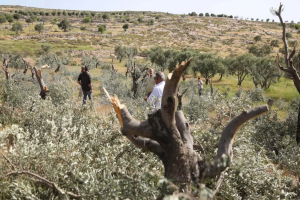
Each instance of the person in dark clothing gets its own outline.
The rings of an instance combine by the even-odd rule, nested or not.
[[[78,84],[81,85],[83,93],[83,105],[87,104],[86,103],[87,97],[88,96],[91,101],[92,99],[92,90],[91,77],[88,71],[88,67],[86,65],[84,69],[83,69],[81,74],[79,75],[78,80]]]

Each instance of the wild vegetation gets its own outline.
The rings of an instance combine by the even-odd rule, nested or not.
[[[282,4],[278,9],[273,9],[274,14],[280,19],[280,23],[249,20],[230,15],[191,12],[187,15],[151,12],[97,12],[43,9],[14,6],[0,6],[0,40],[3,69],[0,75],[0,199],[237,199],[298,199],[300,195],[300,106],[300,81],[298,72],[300,67],[300,54],[296,47],[299,36],[298,25],[293,22],[287,24],[282,21]],[[168,74],[162,102],[162,109],[150,115],[150,109],[143,99],[146,92],[146,73],[149,68]],[[82,100],[77,98],[79,87],[76,82],[80,71],[80,66],[89,66],[93,85],[93,101],[82,107]],[[203,94],[198,96],[196,77],[201,77],[205,82]],[[179,100],[182,105],[177,106]]]

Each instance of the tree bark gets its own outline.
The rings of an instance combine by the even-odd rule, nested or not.
[[[288,46],[288,45],[286,37],[286,25],[283,21],[282,16],[281,18],[281,13],[283,10],[283,6],[280,2],[279,10],[275,11],[275,13],[279,18],[282,28],[282,39],[284,44],[285,54],[285,63],[286,67],[282,67],[279,62],[279,55],[277,52],[277,65],[279,68],[281,70],[285,72],[290,76],[291,76],[295,86],[299,94],[300,94],[300,78],[298,73],[296,69],[293,65],[292,57],[296,54],[297,50],[296,51],[297,43],[295,45],[292,52],[289,55]],[[298,115],[298,120],[296,134],[296,140],[299,147],[300,145],[300,130],[299,113]],[[300,61],[300,53],[299,55],[298,62]]]
[[[42,99],[46,99],[46,97],[49,91],[43,80],[42,75],[41,69],[37,69],[36,67],[33,67],[34,70],[39,84],[41,89],[40,95]]]
[[[110,97],[104,88],[114,108],[121,126],[121,131],[135,146],[149,151],[157,155],[163,163],[165,171],[165,176],[175,184],[183,191],[187,191],[192,183],[196,184],[203,181],[208,178],[213,178],[218,175],[228,167],[233,156],[232,149],[232,145],[237,132],[241,125],[250,119],[254,118],[268,111],[268,106],[261,106],[247,112],[245,111],[233,119],[225,128],[223,132],[219,143],[217,155],[213,162],[206,162],[204,155],[198,154],[193,148],[193,138],[190,132],[189,124],[181,111],[176,111],[178,84],[180,77],[191,61],[191,59],[186,63],[182,63],[174,69],[173,73],[168,75],[163,93],[161,109],[152,114],[149,114],[146,121],[140,122],[132,117],[124,104],[120,104],[117,97]]]

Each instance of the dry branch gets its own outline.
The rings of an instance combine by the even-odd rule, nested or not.
[[[233,119],[231,121],[225,128],[222,133],[221,138],[219,142],[218,148],[217,155],[213,162],[212,163],[208,163],[205,165],[207,165],[203,174],[202,177],[203,178],[213,177],[219,174],[227,168],[229,164],[233,157],[232,149],[232,145],[234,141],[234,139],[237,133],[241,126],[249,120],[257,117],[265,113],[269,110],[267,105],[263,106],[261,106],[254,108],[247,112],[247,111],[242,112],[241,114],[237,116]]]
[[[23,175],[23,174],[32,176],[40,180],[47,185],[60,194],[66,194],[72,198],[77,199],[81,198],[81,196],[79,195],[77,195],[71,192],[65,191],[59,187],[58,187],[56,183],[50,181],[45,178],[38,175],[34,173],[26,171],[13,171],[6,174],[6,176],[19,175]]]
[[[41,69],[37,69],[36,67],[33,67],[33,69],[35,73],[39,84],[41,89],[40,95],[42,99],[46,99],[47,94],[49,91],[43,80],[42,76],[42,72]],[[44,69],[42,68],[48,68],[49,66],[47,65],[45,65],[40,68]]]

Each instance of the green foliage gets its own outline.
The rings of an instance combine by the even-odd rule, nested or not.
[[[21,17],[21,15],[17,13],[16,12],[13,16],[14,19],[19,20]]]
[[[101,59],[99,59],[99,58],[95,56],[91,57],[87,56],[83,56],[85,57],[82,57],[81,61],[81,65],[83,66],[87,66],[90,68],[88,69],[93,69],[97,67],[99,67],[99,68],[105,64],[99,60]]]
[[[246,76],[248,75],[251,70],[255,65],[255,57],[252,56],[248,54],[244,54],[235,58],[228,59],[228,61],[226,62],[230,74],[238,76],[238,85],[241,85]]]
[[[102,19],[105,20],[109,20],[110,19],[110,15],[108,13],[104,13],[102,16]]]
[[[42,44],[41,47],[45,54],[48,54],[50,52],[51,48],[51,46],[50,45],[46,45]]]
[[[277,40],[272,40],[270,44],[272,48],[275,47],[279,47],[279,41]]]
[[[201,16],[201,17],[205,15],[202,13],[200,13],[199,16]]]
[[[192,12],[192,13],[187,14],[190,16],[197,16],[197,13],[196,12]]]
[[[262,89],[266,89],[270,87],[271,84],[276,83],[278,82],[280,77],[281,77],[281,72],[276,65],[275,60],[271,58],[267,57],[260,57],[262,58],[257,58],[255,61],[255,65],[252,66],[254,67],[249,68],[249,72],[252,78],[255,85],[255,86],[260,85]]]
[[[33,22],[31,18],[27,18],[25,21],[27,22],[25,23],[29,23],[28,24]]]
[[[251,45],[248,49],[249,53],[250,53],[258,57],[262,57],[270,54],[272,49],[272,47],[270,46],[271,45],[265,44],[260,48],[259,48],[255,45]]]
[[[189,58],[194,57],[196,57],[199,53],[199,51],[194,49],[185,48],[180,51],[169,50],[169,58],[170,58],[168,62],[168,69],[171,73],[176,66],[176,65],[181,63],[182,62],[186,62]],[[193,65],[193,62],[192,63]]]
[[[101,34],[105,32],[106,30],[106,25],[99,25],[98,28],[98,32],[102,33]]]
[[[254,37],[255,42],[261,41],[262,40],[260,35],[258,35]]]
[[[15,32],[16,34],[20,33],[18,32],[23,30],[23,27],[21,23],[17,22],[12,25],[12,29],[11,30]]]
[[[137,55],[138,53],[138,49],[135,47],[127,46],[123,46],[119,45],[115,47],[115,55],[116,55],[118,60],[121,62],[123,58],[127,56],[128,59],[131,59],[132,57]]]
[[[36,24],[35,26],[35,30],[39,32],[40,34],[44,29],[44,28],[43,24]]]
[[[86,27],[82,26],[81,25],[80,30],[84,31],[85,29],[86,31]]]
[[[194,71],[200,72],[200,73],[206,80],[206,84],[207,84],[209,79],[213,78],[219,71],[219,67],[220,69],[223,65],[223,61],[221,57],[218,57],[213,54],[199,54],[198,56],[194,58],[192,65],[193,70],[193,72],[196,67],[196,70]]]
[[[61,21],[58,25],[59,28],[63,30],[65,31],[63,32],[68,32],[66,31],[70,29],[70,24],[68,20],[66,19],[65,19]]]
[[[148,23],[148,25],[154,25],[154,20],[152,18]]]
[[[147,51],[147,58],[152,62],[150,63],[158,65],[161,69],[161,71],[165,71],[164,70],[168,63],[170,59],[171,59],[175,56],[175,52],[172,50],[163,50],[162,47],[152,47],[148,53]]]
[[[91,23],[91,19],[90,16],[86,16],[88,17],[84,18],[82,22],[85,23]]]
[[[209,13],[205,13],[205,16],[208,17],[211,15]]]
[[[0,22],[1,24],[6,22],[7,20],[7,19],[4,14],[1,14],[0,17]]]
[[[128,24],[124,24],[122,27],[124,30],[125,32],[129,27],[129,25]]]
[[[300,28],[300,24],[295,24],[294,28],[297,30],[299,30]]]
[[[292,37],[292,33],[288,32],[286,32],[286,38],[291,38]]]
[[[10,23],[14,22],[14,19],[12,15],[7,14],[5,15],[8,22]]]

